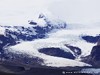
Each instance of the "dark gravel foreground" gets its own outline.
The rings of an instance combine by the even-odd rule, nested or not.
[[[89,74],[81,73],[82,74],[78,73],[69,73],[63,74],[63,71],[68,72],[66,70],[54,69],[45,69],[41,68],[43,69],[37,68],[33,68],[29,70],[19,74],[11,74],[0,72],[0,75],[91,75],[93,74]]]

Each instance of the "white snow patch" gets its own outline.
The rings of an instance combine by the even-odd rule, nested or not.
[[[38,26],[43,27],[47,26],[47,25],[44,19],[39,19],[36,21]]]
[[[5,35],[5,29],[1,27],[0,28],[0,35]]]

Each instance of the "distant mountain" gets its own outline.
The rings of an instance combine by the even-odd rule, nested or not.
[[[85,61],[82,61],[82,58],[86,58],[91,53],[91,49],[95,44],[97,41],[99,37],[99,30],[93,33],[92,32],[93,29],[85,29],[78,25],[77,26],[68,24],[66,24],[66,22],[59,20],[55,20],[48,17],[43,14],[40,14],[37,21],[33,20],[28,21],[29,25],[27,26],[8,26],[0,25],[0,55],[1,61],[0,63],[3,65],[15,66],[16,65],[15,71],[9,71],[9,69],[13,69],[12,68],[5,66],[2,67],[8,71],[6,72],[14,72],[16,71],[18,67],[24,67],[24,70],[27,70],[33,67],[46,68],[61,68],[65,69],[69,67],[89,67],[93,66]],[[94,30],[96,30],[95,28]],[[17,72],[19,72],[18,70]]]

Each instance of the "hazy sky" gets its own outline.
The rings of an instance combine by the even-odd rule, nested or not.
[[[13,23],[11,24],[16,23],[14,24],[18,23],[22,23],[25,22],[29,19],[35,18],[37,15],[38,14],[43,12],[44,13],[50,14],[54,15],[54,16],[66,21],[69,23],[79,23],[83,24],[88,23],[100,22],[100,0],[0,0],[0,23]]]
[[[51,10],[53,14],[60,17],[61,18],[62,18],[71,23],[89,23],[96,22],[100,22],[100,0],[62,0],[59,2],[53,3],[51,7],[50,8],[50,12]]]

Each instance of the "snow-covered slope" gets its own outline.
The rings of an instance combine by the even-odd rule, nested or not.
[[[25,52],[27,54],[35,56],[35,54],[36,54],[36,56],[40,56],[42,59],[46,59],[48,61],[52,63],[51,65],[55,65],[53,64],[55,62],[57,64],[57,62],[58,62],[59,65],[58,66],[60,66],[60,63],[62,63],[62,61],[64,62],[64,61],[66,61],[66,60],[70,61],[69,59],[61,58],[59,57],[59,58],[58,57],[55,58],[54,56],[54,58],[55,60],[59,60],[56,62],[56,61],[53,62],[52,60],[53,60],[53,56],[49,56],[48,58],[47,55],[44,54],[38,53],[38,50],[42,48],[52,48],[53,47],[53,48],[60,48],[63,49],[64,51],[71,52],[72,54],[74,54],[70,49],[67,48],[65,45],[68,44],[68,45],[72,45],[72,46],[79,47],[82,50],[82,54],[79,56],[80,58],[81,56],[83,57],[89,55],[93,46],[96,44],[93,44],[93,43],[89,43],[82,39],[81,36],[83,36],[87,34],[87,35],[91,35],[93,33],[89,34],[92,31],[90,30],[90,32],[89,33],[86,33],[88,31],[80,30],[80,32],[77,32],[77,30],[67,30],[67,29],[61,30],[54,33],[51,33],[48,35],[49,37],[44,39],[36,39],[37,40],[31,41],[31,42],[23,42],[24,43],[18,44],[18,45],[12,46],[9,49],[8,51],[10,51],[10,52],[21,52],[24,53]],[[70,64],[68,64],[66,63],[65,67],[67,65],[67,66],[73,66],[74,65],[74,66],[78,66],[78,64],[74,62],[74,63],[70,63]],[[99,32],[97,31],[96,34],[99,34]],[[75,34],[73,32],[76,32]],[[61,59],[62,61],[59,61]],[[51,61],[49,60],[52,59]],[[28,47],[28,49],[26,49]],[[23,45],[23,48],[22,48]],[[84,33],[84,32],[86,32]],[[28,46],[26,47],[26,46]],[[72,64],[74,64],[72,65]],[[89,31],[89,30],[88,30]],[[25,48],[25,49],[24,49]],[[37,53],[37,54],[36,54]],[[40,55],[39,55],[40,54]],[[58,59],[57,58],[58,58]],[[48,59],[48,60],[47,59]],[[65,59],[65,60],[64,59]],[[75,60],[74,60],[75,61]],[[58,61],[59,61],[59,62]],[[77,62],[77,61],[76,61]],[[63,63],[64,64],[64,63]],[[57,65],[56,65],[57,66]],[[63,66],[63,65],[62,66]],[[82,65],[81,66],[82,66]]]
[[[65,58],[67,59],[64,58],[51,56],[41,53],[40,54],[38,50],[41,48],[46,48],[50,47],[48,48],[52,47],[57,48],[55,47],[60,48],[61,48],[61,45],[62,44],[58,44],[53,42],[53,44],[51,41],[51,43],[46,40],[41,40],[41,43],[39,39],[39,41],[35,40],[37,41],[28,42],[24,42],[20,44],[13,46],[9,47],[8,50],[9,51],[8,54],[10,52],[20,54],[20,53],[25,54],[27,54],[32,57],[36,56],[34,57],[38,57],[42,59],[43,59],[44,63],[41,65],[56,67],[62,67],[73,66],[71,67],[76,66],[88,66],[90,65],[81,62],[69,59]],[[67,48],[62,46],[62,48],[66,48],[64,49],[65,51],[66,49]],[[67,50],[67,51],[71,51],[69,50]]]

